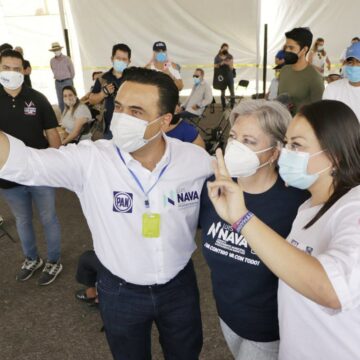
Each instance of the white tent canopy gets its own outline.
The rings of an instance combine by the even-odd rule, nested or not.
[[[263,44],[262,30],[263,24],[268,23],[268,56],[269,66],[273,63],[274,56],[284,42],[284,32],[296,26],[309,26],[315,37],[325,37],[325,45],[332,63],[338,63],[340,55],[349,44],[352,37],[359,35],[356,13],[360,10],[360,0],[345,0],[341,2],[334,0],[227,0],[220,1],[208,0],[156,0],[152,1],[136,0],[131,2],[118,0],[33,0],[0,0],[0,43],[6,42],[24,47],[25,56],[32,64],[34,70],[32,76],[34,87],[45,93],[53,103],[56,99],[49,63],[52,54],[48,50],[52,42],[58,41],[64,44],[63,26],[68,27],[72,58],[76,67],[75,85],[81,95],[91,84],[91,72],[98,69],[105,70],[111,66],[110,58],[112,45],[121,42],[127,43],[133,50],[132,65],[144,66],[150,59],[152,54],[152,44],[158,40],[166,41],[171,59],[181,65],[186,88],[191,88],[191,74],[198,65],[205,68],[207,80],[212,81],[212,63],[221,43],[228,42],[239,72],[237,79],[247,79],[253,81],[251,91],[255,91],[256,65],[261,63]],[[64,3],[64,12],[59,10],[59,3]],[[271,69],[268,73],[268,80],[273,76]],[[60,14],[65,15],[62,25]]]

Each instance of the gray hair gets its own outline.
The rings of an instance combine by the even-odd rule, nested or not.
[[[257,118],[262,129],[265,133],[271,137],[274,145],[278,143],[283,143],[287,128],[292,118],[290,113],[284,105],[277,101],[269,101],[262,99],[255,100],[244,100],[232,110],[229,120],[232,127],[239,116],[253,116]]]

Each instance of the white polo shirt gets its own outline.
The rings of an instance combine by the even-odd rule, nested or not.
[[[113,274],[122,278],[128,282],[140,285],[163,284],[175,277],[186,265],[196,247],[194,240],[198,222],[200,195],[205,181],[212,173],[211,158],[203,149],[197,146],[164,136],[166,143],[166,150],[164,156],[152,172],[146,169],[128,153],[122,153],[125,163],[121,159],[112,141],[102,140],[94,142],[85,140],[78,145],[70,145],[56,149],[37,150],[27,147],[20,141],[8,135],[10,143],[10,152],[8,160],[0,172],[0,177],[26,185],[63,187],[75,192],[79,198],[83,211],[92,234],[95,252],[103,265]],[[134,172],[145,190],[149,189],[159,177],[160,173],[167,164],[167,168],[149,195],[150,211],[160,214],[160,238],[143,238],[142,233],[142,217],[147,210],[145,206],[145,196],[128,169]]]
[[[309,200],[300,207],[288,239],[292,245],[310,254],[319,260],[332,284],[341,304],[341,310],[337,311],[321,306],[301,295],[283,282],[279,281],[278,297],[280,336],[280,345],[279,360],[303,360],[307,359],[326,360],[352,360],[359,359],[360,339],[360,185],[351,190],[334,204],[317,222],[308,229],[303,228],[316,214],[322,206],[311,207]]]

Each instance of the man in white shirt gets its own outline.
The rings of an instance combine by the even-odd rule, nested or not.
[[[85,140],[78,145],[70,145],[57,149],[37,150],[26,147],[22,142],[0,132],[0,177],[31,185],[45,185],[70,189],[77,194],[92,234],[96,254],[103,266],[98,276],[98,291],[101,313],[109,345],[115,359],[151,359],[151,327],[154,321],[158,328],[165,358],[173,358],[187,360],[198,359],[202,345],[202,333],[198,291],[191,256],[196,247],[194,240],[199,210],[199,196],[206,178],[212,173],[209,155],[198,146],[165,137],[164,132],[168,127],[178,100],[178,91],[172,79],[161,72],[131,67],[124,72],[124,80],[115,99],[115,109],[111,125],[113,141],[103,140],[93,142]]]
[[[360,122],[360,42],[355,42],[347,49],[346,53],[346,57],[344,71],[346,77],[344,79],[338,80],[329,84],[326,88],[323,95],[323,99],[337,100],[342,102],[349,106],[353,110],[357,117]]]
[[[212,103],[213,98],[212,91],[210,86],[204,79],[204,70],[200,68],[197,68],[194,73],[193,76],[194,85],[190,94],[186,101],[180,106],[182,111],[178,114],[182,118],[188,118],[199,117],[203,112],[206,106]]]

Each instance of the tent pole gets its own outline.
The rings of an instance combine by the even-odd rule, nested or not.
[[[67,27],[66,29],[66,24],[64,7],[63,0],[58,0],[59,11],[62,27],[64,35],[65,44],[67,53],[67,56],[71,57],[70,46],[68,31]]]
[[[257,99],[259,95],[259,74],[260,54],[260,40],[261,12],[261,0],[257,0],[257,19],[256,48],[256,95]]]
[[[264,24],[264,43],[263,62],[263,95],[265,99],[266,91],[266,87],[267,69],[267,53],[268,35],[268,24]]]

